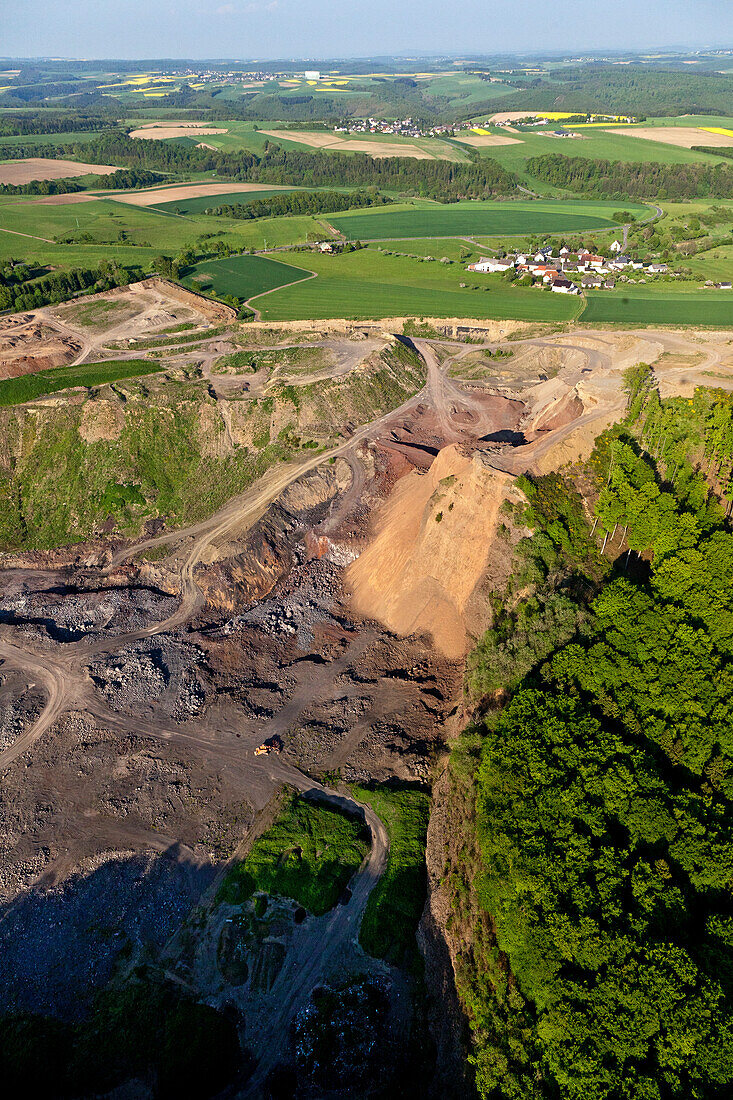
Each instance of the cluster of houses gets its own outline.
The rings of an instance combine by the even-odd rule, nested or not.
[[[558,121],[557,115],[553,120],[540,114],[532,114],[520,119],[511,114],[503,118],[494,116],[497,124],[502,126],[509,125],[540,128],[549,126]],[[610,125],[622,123],[631,124],[639,120],[633,116],[618,116],[587,114],[584,122],[597,124],[606,123]],[[584,112],[578,111],[575,117],[580,120]],[[576,134],[572,136],[579,137],[583,135]],[[570,114],[565,117],[574,117]]]
[[[447,124],[426,127],[421,125],[410,116],[401,120],[389,121],[371,118],[342,124],[334,127],[334,131],[338,133],[355,134],[362,133],[385,134],[395,134],[412,137],[425,137],[447,135],[452,135],[459,127]],[[462,128],[468,128],[471,123],[463,123]]]
[[[520,276],[530,274],[534,281],[550,286],[551,290],[558,293],[579,294],[582,289],[598,288],[611,290],[615,288],[617,274],[629,270],[639,270],[651,274],[660,274],[668,272],[668,266],[663,263],[645,264],[621,253],[622,245],[617,240],[610,246],[614,256],[609,258],[584,250],[574,253],[564,246],[560,248],[556,257],[552,246],[545,246],[534,254],[516,253],[500,258],[483,258],[468,266],[467,270],[480,273],[504,273],[513,270]]]

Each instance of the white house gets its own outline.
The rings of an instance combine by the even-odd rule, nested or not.
[[[616,240],[610,245],[610,250],[617,253],[620,252],[623,246],[622,243]]]
[[[571,282],[565,280],[561,280],[554,283],[551,288],[553,292],[579,295],[579,288]]]
[[[513,261],[505,259],[482,258],[475,263],[468,266],[467,270],[482,273],[504,272],[514,267]]]

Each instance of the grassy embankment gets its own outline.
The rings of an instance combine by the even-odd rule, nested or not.
[[[171,527],[201,520],[250,485],[274,464],[304,457],[336,441],[345,423],[363,424],[402,404],[425,383],[424,363],[401,344],[371,356],[356,369],[342,376],[298,385],[280,379],[275,371],[263,397],[233,396],[228,403],[228,424],[204,380],[174,377],[121,380],[78,401],[0,409],[0,429],[6,446],[0,458],[0,548],[48,548],[83,541],[111,524],[123,535],[136,535],[150,518],[163,517]],[[59,369],[59,381],[65,385],[89,378],[87,366]],[[47,391],[49,380],[38,375],[7,382],[15,397],[21,396],[16,388],[37,385]],[[288,355],[278,363],[310,368],[316,363]],[[160,365],[142,360],[141,370],[150,376]]]
[[[86,363],[76,366],[55,368],[0,381],[0,407],[17,405],[40,397],[73,387],[94,387],[122,380],[158,373],[164,370],[164,365],[151,360],[131,359],[99,363]]]
[[[386,870],[370,895],[359,934],[359,942],[368,953],[397,965],[415,966],[417,951],[415,935],[425,901],[427,882],[425,863],[425,850],[430,801],[428,793],[415,788],[394,789],[386,786],[370,788],[355,786],[351,789],[355,798],[371,806],[384,824],[389,835],[390,847]]]

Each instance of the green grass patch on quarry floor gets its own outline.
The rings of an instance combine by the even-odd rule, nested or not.
[[[300,278],[306,279],[310,273],[268,258],[246,254],[217,260],[204,261],[195,265],[182,281],[191,288],[204,291],[211,290],[220,295],[232,295],[243,300],[277,288]]]
[[[0,381],[0,406],[11,406],[30,401],[42,396],[75,386],[92,387],[160,372],[164,369],[163,365],[149,360],[131,359],[122,361],[112,361],[104,363],[87,363],[74,366],[60,367]]]
[[[305,262],[299,253],[281,254],[292,264],[306,263],[318,276],[275,291],[253,302],[265,320],[321,319],[334,318],[361,319],[408,316],[565,321],[576,319],[583,304],[580,298],[557,294],[537,288],[516,288],[499,275],[485,275],[468,272],[461,265],[417,260],[404,256],[388,256],[370,248],[335,256],[309,253]]]
[[[371,806],[385,826],[389,835],[390,848],[385,872],[369,896],[359,935],[359,943],[369,954],[397,965],[411,965],[416,959],[417,950],[415,935],[425,901],[427,882],[425,854],[430,798],[427,793],[416,788],[397,789],[386,786],[370,788],[355,786],[351,790],[356,799]]]
[[[425,203],[409,207],[381,209],[369,213],[359,212],[339,214],[329,217],[328,221],[349,238],[363,240],[460,236],[573,232],[607,228],[617,223],[614,215],[619,209],[619,202],[534,200],[530,201],[467,201],[450,204]],[[623,207],[642,219],[651,213],[647,207],[637,203],[624,203]]]
[[[369,851],[369,833],[363,822],[328,805],[308,800],[293,791],[284,797],[276,822],[267,831],[255,840],[245,860],[230,869],[219,891],[218,900],[241,905],[257,891],[291,898],[315,915],[321,915],[336,905],[345,888]]]

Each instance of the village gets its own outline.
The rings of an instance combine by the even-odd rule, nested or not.
[[[613,257],[607,257],[584,250],[573,252],[565,245],[560,248],[555,256],[553,246],[544,246],[533,254],[524,253],[510,254],[498,258],[483,257],[468,266],[467,270],[476,273],[488,273],[513,274],[518,278],[531,279],[534,284],[542,285],[557,293],[578,295],[584,290],[595,289],[614,290],[618,282],[631,281],[627,272],[636,271],[642,272],[641,282],[645,282],[647,276],[677,274],[669,271],[667,263],[644,263],[622,253],[623,244],[616,240],[610,246]]]
[[[372,118],[344,122],[334,127],[334,132],[348,134],[368,133],[377,134],[390,134],[413,137],[453,136],[459,129],[471,129],[472,124],[468,121],[460,124],[449,124],[423,125],[417,120],[409,117],[399,120],[384,120]]]

